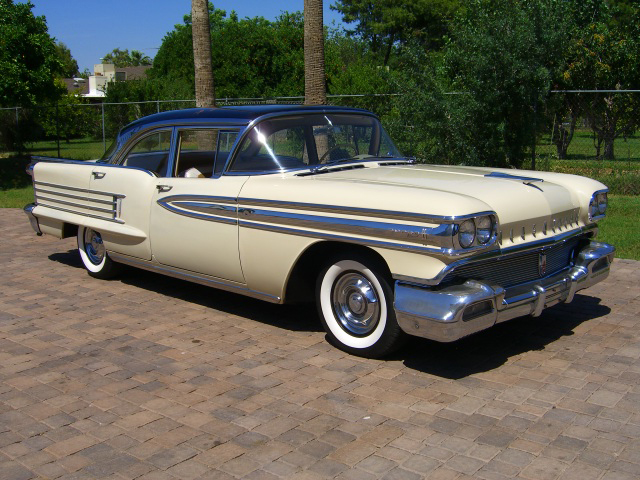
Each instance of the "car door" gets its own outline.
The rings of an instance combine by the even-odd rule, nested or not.
[[[238,242],[237,197],[248,176],[222,176],[218,175],[239,132],[215,128],[177,128],[175,156],[166,177],[158,179],[151,204],[150,235],[153,258],[163,265],[239,283],[244,283],[239,255]]]
[[[166,174],[170,157],[173,128],[164,128],[147,132],[135,140],[116,164],[96,164],[92,171],[90,182],[89,197],[95,201],[104,203],[106,208],[114,208],[113,203],[107,207],[107,202],[115,202],[115,220],[122,226],[109,233],[103,231],[103,239],[108,250],[146,260],[151,260],[151,246],[148,235],[149,229],[150,207],[157,183],[158,177]]]

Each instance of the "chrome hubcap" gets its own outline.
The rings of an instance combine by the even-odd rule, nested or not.
[[[104,259],[105,253],[105,248],[101,237],[99,233],[91,229],[85,229],[84,238],[84,249],[89,260],[95,265],[100,265]]]
[[[380,312],[380,304],[375,289],[368,279],[359,273],[351,272],[343,275],[334,283],[332,294],[332,301],[333,309],[343,329],[353,335],[364,336],[372,332],[378,324]]]

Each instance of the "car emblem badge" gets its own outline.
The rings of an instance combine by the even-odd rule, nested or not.
[[[539,256],[539,260],[538,264],[539,270],[539,276],[541,277],[545,275],[547,266],[547,258],[545,253],[540,253]]]

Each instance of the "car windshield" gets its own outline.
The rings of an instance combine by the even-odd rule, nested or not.
[[[349,161],[367,160],[379,158],[403,158],[376,118],[368,115],[352,114],[314,114],[281,117],[260,122],[245,136],[230,170],[238,172],[254,172],[277,171],[306,167],[317,168],[323,165]]]

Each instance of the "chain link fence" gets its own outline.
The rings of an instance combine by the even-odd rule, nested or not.
[[[640,124],[640,91],[601,90],[597,91],[554,91],[549,94],[545,104],[536,107],[535,133],[536,143],[530,146],[531,160],[524,168],[580,174],[600,179],[617,193],[640,194],[640,136],[637,131]],[[36,155],[70,158],[81,160],[99,158],[107,149],[120,128],[141,117],[160,112],[195,107],[195,100],[164,100],[118,103],[85,103],[79,99],[73,103],[23,108],[0,108],[0,158],[25,157]],[[365,108],[379,115],[404,153],[421,156],[416,144],[421,136],[420,128],[413,125],[410,118],[405,118],[396,106],[399,95],[389,94],[367,95],[328,95],[328,104]],[[302,104],[305,97],[276,97],[272,98],[217,98],[218,106],[272,104]],[[451,163],[449,159],[442,159],[441,163]]]

